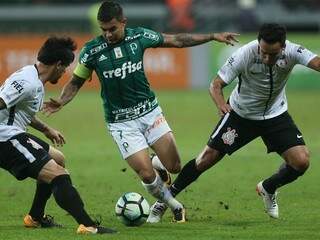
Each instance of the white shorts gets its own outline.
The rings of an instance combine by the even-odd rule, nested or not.
[[[139,118],[132,120],[124,122],[118,123],[109,123],[108,126],[109,131],[117,145],[120,151],[123,158],[125,159],[137,152],[147,148],[154,143],[161,137],[165,134],[171,131],[171,130],[164,116],[160,107],[159,106],[149,113]]]

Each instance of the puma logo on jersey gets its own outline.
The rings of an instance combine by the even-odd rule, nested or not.
[[[112,70],[106,71],[103,72],[104,77],[108,79],[110,78],[114,78],[114,77],[123,79],[128,75],[126,74],[130,74],[142,69],[142,61],[140,61],[137,63],[132,63],[130,60],[129,62],[125,62],[121,67],[122,68],[117,68]]]

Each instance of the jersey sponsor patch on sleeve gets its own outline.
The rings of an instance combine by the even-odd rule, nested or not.
[[[18,83],[20,82],[15,81],[14,80],[11,84],[12,87],[17,90],[20,95],[24,89],[22,85],[23,84]]]
[[[235,61],[234,57],[231,57],[227,60],[229,65],[232,66]]]
[[[89,54],[85,53],[80,59],[80,63],[83,64],[85,64],[88,60]]]
[[[150,39],[154,41],[158,41],[159,40],[159,36],[155,33],[149,32],[150,31],[145,31],[143,35],[144,37]]]
[[[298,53],[302,53],[303,49],[304,50],[306,49],[302,46],[300,46],[297,50]]]

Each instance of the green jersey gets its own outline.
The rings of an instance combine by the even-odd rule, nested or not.
[[[159,33],[143,28],[133,28],[135,29],[125,28],[125,39],[116,44],[108,44],[102,35],[86,43],[80,54],[79,60],[79,64],[92,71],[94,70],[98,76],[101,86],[101,97],[102,97],[106,120],[111,123],[131,120],[142,116],[155,109],[158,105],[155,95],[151,89],[144,72],[143,61],[144,50],[151,47],[157,47],[163,43],[163,36]],[[78,75],[76,69],[74,74]]]

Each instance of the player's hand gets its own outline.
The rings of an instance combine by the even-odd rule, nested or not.
[[[216,107],[218,107],[218,112],[221,117],[225,115],[226,113],[230,113],[232,110],[231,106],[229,104],[225,103],[226,104],[222,104]]]
[[[48,129],[43,132],[46,137],[51,140],[55,147],[63,146],[66,143],[65,140],[64,136],[59,131],[49,127]]]
[[[57,112],[63,107],[62,103],[58,100],[56,100],[52,98],[49,99],[51,100],[44,102],[44,104],[42,110],[42,111],[46,116],[50,116],[53,113]]]
[[[221,33],[215,33],[214,36],[214,40],[219,42],[226,43],[228,45],[234,46],[235,42],[236,43],[240,41],[235,37],[240,35],[241,34],[229,32],[223,32]]]

